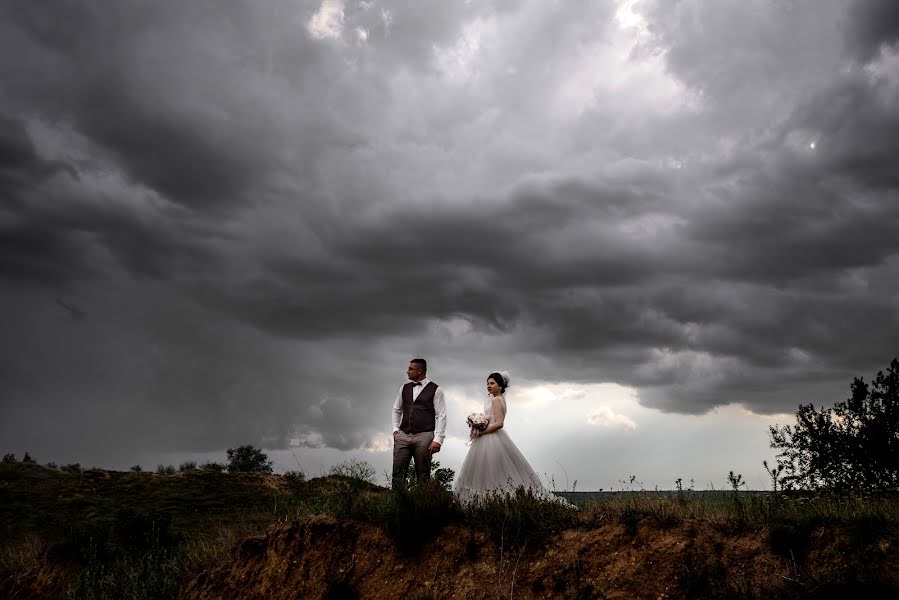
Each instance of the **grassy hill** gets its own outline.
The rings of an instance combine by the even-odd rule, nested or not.
[[[117,472],[97,469],[68,473],[33,463],[0,463],[0,597],[134,598],[303,597],[339,598],[394,597],[416,593],[419,598],[492,597],[610,598],[614,597],[733,598],[899,597],[899,498],[892,496],[824,496],[717,492],[628,492],[567,495],[580,506],[576,511],[523,494],[464,510],[436,483],[396,493],[367,482],[354,471],[307,481],[278,475],[190,470],[172,474]]]

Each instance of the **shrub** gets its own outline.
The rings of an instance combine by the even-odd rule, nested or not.
[[[227,468],[225,464],[217,462],[211,461],[207,461],[200,465],[200,469],[204,471],[213,472],[224,472]]]
[[[375,484],[375,469],[366,461],[355,459],[349,459],[331,467],[328,475],[332,475],[354,479],[372,484]]]
[[[184,462],[180,464],[178,469],[180,473],[181,472],[189,471],[197,469],[197,465],[196,461],[189,460]]]
[[[465,514],[469,521],[490,533],[497,542],[515,545],[539,546],[546,542],[549,536],[573,524],[575,519],[573,507],[550,499],[545,499],[535,495],[532,490],[520,487],[511,494],[497,494],[486,496],[465,508]]]
[[[162,475],[171,475],[176,473],[176,468],[172,465],[167,465],[159,464],[156,469],[156,473]]]
[[[231,448],[227,449],[227,470],[230,472],[249,472],[272,473],[272,463],[262,450],[256,448],[251,445],[244,445],[233,449]]]
[[[131,472],[138,472],[136,473],[142,472],[142,468],[141,465],[137,464],[135,465],[133,465],[130,469]]]
[[[835,404],[831,409],[816,409],[813,404],[799,406],[794,426],[770,426],[771,447],[780,451],[777,457],[778,469],[767,469],[773,478],[779,477],[784,489],[824,489],[841,490],[851,489],[886,490],[899,488],[899,361],[894,357],[886,373],[879,371],[870,386],[857,376],[850,387],[851,395],[846,401]]]
[[[382,504],[378,507],[376,517],[391,535],[400,549],[408,553],[415,554],[436,537],[445,525],[462,517],[462,513],[453,495],[443,483],[435,478],[417,481],[408,487],[394,486],[389,495],[382,497]]]
[[[351,459],[332,466],[328,473],[336,479],[331,482],[331,493],[327,498],[326,509],[334,515],[358,518],[365,518],[369,516],[371,505],[364,493],[375,485],[375,470],[368,462],[356,459]]]
[[[16,458],[14,453],[5,453],[2,459],[3,464],[4,463],[13,463],[17,462]]]
[[[284,473],[283,476],[290,484],[294,486],[298,486],[303,483],[304,483],[306,478],[304,473],[299,470],[291,470]]]
[[[80,463],[71,463],[60,467],[60,470],[67,473],[75,475],[80,475],[82,471],[82,467],[81,467]]]
[[[444,489],[450,490],[456,473],[452,469],[440,467],[439,461],[432,461],[430,465],[431,477],[439,482]],[[414,466],[411,462],[407,469],[405,479],[401,484],[408,485],[416,481],[417,477]]]
[[[59,468],[59,467],[56,462],[51,461],[47,463],[46,462],[46,467],[54,470]]]
[[[445,490],[450,491],[452,487],[452,483],[455,477],[455,472],[449,468],[438,468],[440,463],[433,463],[435,468],[434,468],[432,476]]]
[[[25,452],[24,457],[23,455],[22,462],[24,463],[35,464],[36,462],[30,455],[28,452]]]

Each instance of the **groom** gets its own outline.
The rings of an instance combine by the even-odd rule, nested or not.
[[[412,359],[406,372],[410,381],[401,387],[394,402],[392,419],[394,444],[393,461],[393,481],[394,487],[403,482],[411,460],[414,458],[417,480],[430,478],[431,455],[440,451],[445,436],[446,422],[446,410],[443,390],[435,383],[427,378],[427,364],[424,358]]]

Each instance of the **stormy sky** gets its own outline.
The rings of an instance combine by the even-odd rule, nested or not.
[[[768,424],[787,423],[799,403],[831,404],[846,397],[853,376],[871,377],[899,353],[899,5],[893,0],[656,0],[564,1],[326,0],[110,2],[8,0],[0,9],[0,450],[48,460],[121,468],[194,458],[223,458],[225,448],[251,443],[268,449],[280,471],[300,465],[312,475],[349,456],[390,467],[390,407],[410,357],[424,356],[449,402],[449,437],[440,461],[457,470],[464,456],[465,415],[481,406],[488,372],[510,370],[508,431],[537,470],[563,487],[607,489],[628,476],[669,488],[676,477],[721,485],[728,469],[742,470],[752,487],[763,487]]]

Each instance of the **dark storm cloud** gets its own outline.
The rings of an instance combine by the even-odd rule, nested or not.
[[[851,3],[848,13],[848,19],[846,35],[848,48],[853,55],[863,61],[871,60],[882,48],[893,46],[899,39],[899,5],[889,0],[857,0]]]
[[[427,354],[445,382],[480,382],[483,365],[503,361],[532,381],[615,382],[638,387],[642,403],[668,411],[697,413],[737,401],[763,413],[790,410],[800,401],[837,399],[853,375],[868,375],[888,361],[898,335],[899,206],[896,202],[899,76],[889,27],[871,28],[873,3],[716,3],[638,2],[647,29],[632,48],[614,3],[466,3],[346,2],[335,29],[312,34],[307,26],[320,3],[158,5],[123,2],[100,12],[78,3],[7,3],[0,11],[0,74],[8,85],[0,96],[0,191],[0,280],[5,290],[0,373],[12,383],[3,404],[16,410],[0,437],[34,435],[60,452],[88,448],[216,449],[246,441],[354,449],[386,430],[388,405],[409,356]],[[59,409],[81,429],[73,436],[45,416]],[[59,299],[86,314],[74,320]]]
[[[259,65],[269,51],[281,51],[280,65],[289,62],[298,75],[309,74],[310,80],[293,82],[313,89],[324,82],[317,78],[322,54],[311,40],[302,35],[266,44],[266,16],[248,11],[247,6],[210,4],[154,6],[127,1],[100,11],[68,1],[53,6],[13,1],[3,8],[8,55],[18,59],[4,62],[3,73],[6,84],[18,91],[8,101],[16,110],[50,120],[69,123],[106,153],[133,181],[159,192],[173,202],[202,209],[224,208],[248,200],[245,195],[252,185],[272,177],[289,157],[276,155],[286,141],[278,136],[280,127],[271,114],[256,109],[253,89],[264,84],[250,76],[241,78],[246,87],[235,87],[236,81],[227,77]],[[303,139],[295,139],[298,163],[307,160],[322,140],[319,125],[310,122]],[[320,105],[322,101],[311,94],[303,98],[305,104]]]

